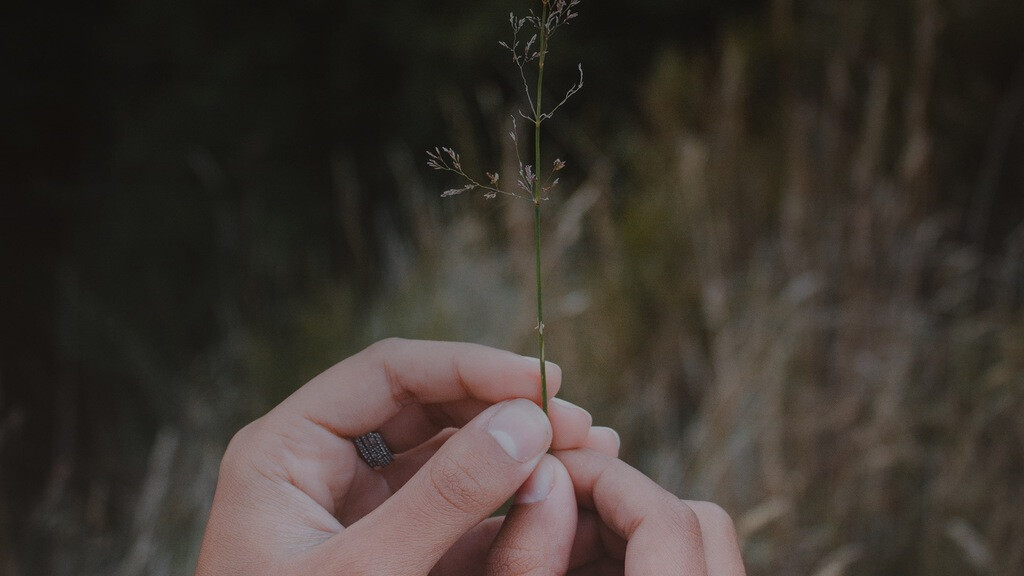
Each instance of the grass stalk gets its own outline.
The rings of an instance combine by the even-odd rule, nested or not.
[[[495,198],[500,195],[531,201],[534,205],[535,251],[537,303],[537,333],[541,382],[541,406],[547,415],[548,409],[545,340],[545,328],[543,320],[543,298],[541,228],[541,206],[546,194],[558,184],[558,178],[553,178],[546,186],[542,179],[541,125],[583,87],[583,66],[578,64],[579,78],[566,92],[560,101],[545,113],[542,105],[544,73],[549,40],[555,29],[576,17],[575,8],[581,0],[541,0],[540,16],[531,11],[528,17],[520,17],[510,14],[509,21],[512,28],[512,40],[499,42],[511,55],[523,84],[524,94],[529,104],[529,113],[520,111],[518,116],[533,124],[534,132],[533,166],[526,164],[519,157],[519,144],[516,127],[516,116],[512,115],[512,129],[508,135],[515,146],[519,165],[515,188],[509,189],[500,183],[500,175],[496,172],[486,172],[486,181],[474,179],[463,168],[460,154],[450,147],[436,147],[433,151],[427,150],[428,167],[454,174],[462,180],[462,185],[444,191],[440,196],[449,197],[472,191],[482,192],[486,198]],[[536,86],[531,89],[526,70],[535,61],[537,66]],[[551,177],[567,164],[557,158],[552,165]]]
[[[540,44],[538,64],[538,78],[536,88],[534,123],[534,141],[535,173],[533,185],[534,216],[535,228],[535,256],[537,299],[537,330],[541,383],[541,395],[543,411],[547,414],[548,410],[543,313],[543,302],[541,248],[541,208],[542,196],[541,173],[542,169],[541,156],[542,91],[545,59],[547,48],[548,31],[546,26],[541,26],[540,33]],[[546,22],[548,15],[548,0],[542,0],[542,22]]]

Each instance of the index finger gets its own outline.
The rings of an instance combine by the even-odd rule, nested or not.
[[[400,411],[402,407],[413,403],[430,404],[472,399],[493,403],[513,398],[528,398],[539,404],[541,385],[539,360],[476,344],[409,340],[392,338],[378,342],[320,374],[285,400],[268,415],[273,418],[298,416],[307,419],[341,437],[355,437],[373,431]],[[560,371],[556,365],[547,362],[548,397],[554,397],[560,385]]]

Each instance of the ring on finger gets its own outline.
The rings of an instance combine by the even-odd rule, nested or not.
[[[372,469],[381,469],[394,461],[394,455],[383,439],[379,432],[374,431],[352,439],[361,457]]]

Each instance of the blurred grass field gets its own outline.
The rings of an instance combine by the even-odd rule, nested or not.
[[[569,160],[562,186],[544,208],[547,354],[563,368],[562,394],[622,433],[624,458],[682,497],[717,501],[736,519],[749,575],[1011,575],[1024,573],[1024,43],[1024,6],[1009,0],[796,1],[666,4],[650,0],[609,30],[622,7],[582,5],[580,19],[552,50],[568,71],[582,60],[589,83],[567,112],[550,123],[551,154]],[[135,61],[113,40],[86,39],[93,68],[114,92],[88,91],[82,110],[103,109],[97,128],[71,112],[72,152],[52,151],[30,114],[11,125],[30,137],[6,157],[13,191],[3,216],[4,324],[0,363],[0,576],[180,574],[192,571],[223,448],[233,432],[329,365],[383,336],[467,340],[534,354],[532,215],[528,203],[478,198],[439,199],[448,183],[426,169],[422,149],[455,144],[467,164],[515,174],[515,155],[503,138],[516,87],[484,56],[503,29],[502,5],[490,1],[462,12],[444,2],[433,17],[411,3],[362,18],[350,7],[311,2],[288,29],[261,43],[263,18],[227,26],[214,15],[192,36],[176,28]],[[208,14],[195,6],[92,16],[113,29],[138,24],[137,34]],[[337,34],[352,22],[365,24],[363,40],[380,33],[384,64],[361,63]],[[389,57],[402,62],[416,46],[428,56],[378,78]],[[245,74],[281,80],[266,90]]]

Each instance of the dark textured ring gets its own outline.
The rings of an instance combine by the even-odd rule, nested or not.
[[[353,441],[362,459],[373,469],[379,469],[393,462],[394,458],[393,454],[384,441],[379,432],[374,431],[356,438]]]

